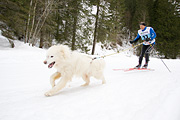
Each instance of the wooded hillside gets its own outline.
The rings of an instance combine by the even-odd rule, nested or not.
[[[57,43],[66,44],[71,47],[72,50],[80,49],[85,52],[89,51],[88,48],[89,45],[93,45],[92,54],[94,54],[96,42],[102,42],[104,45],[108,43],[122,45],[123,41],[127,41],[132,40],[136,37],[139,26],[139,22],[144,21],[149,26],[153,27],[157,34],[156,43],[157,50],[166,58],[177,58],[180,54],[180,0],[0,0],[0,28],[3,33],[2,34],[13,40],[14,39],[18,39],[33,46],[38,44],[40,48],[45,47],[50,47],[53,43]]]

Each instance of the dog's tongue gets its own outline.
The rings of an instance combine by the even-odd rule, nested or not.
[[[52,68],[53,66],[52,62],[51,64],[48,65],[48,68]]]

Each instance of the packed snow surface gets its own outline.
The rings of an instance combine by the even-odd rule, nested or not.
[[[138,64],[138,57],[131,54],[121,53],[110,56],[104,58],[106,62],[105,74],[106,84],[102,85],[101,81],[91,78],[91,82],[89,86],[84,87],[80,86],[85,82],[80,78],[75,78],[63,89],[56,96],[46,97],[43,94],[51,88],[49,80],[50,76],[57,70],[53,69],[49,69],[43,62],[45,58],[47,50],[31,47],[21,42],[15,41],[15,48],[9,48],[6,46],[0,45],[0,114],[0,120],[180,120],[180,60],[164,59],[163,60],[167,65],[171,71],[171,73],[168,71],[160,59],[150,57],[149,68],[156,69],[153,71],[133,71],[125,72],[121,70],[115,71],[112,69],[121,69],[133,67]],[[113,53],[113,51],[105,51],[104,53],[100,52],[103,55]],[[7,41],[1,37],[0,41]]]

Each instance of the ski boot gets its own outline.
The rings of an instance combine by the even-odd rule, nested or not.
[[[142,64],[138,64],[138,65],[133,68],[135,69],[140,69],[141,65]]]
[[[145,63],[143,67],[141,68],[146,69],[147,69],[148,65],[147,62],[146,65]]]

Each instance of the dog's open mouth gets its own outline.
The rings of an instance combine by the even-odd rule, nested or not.
[[[53,62],[49,64],[48,67],[48,68],[52,68],[54,66],[55,62]]]

